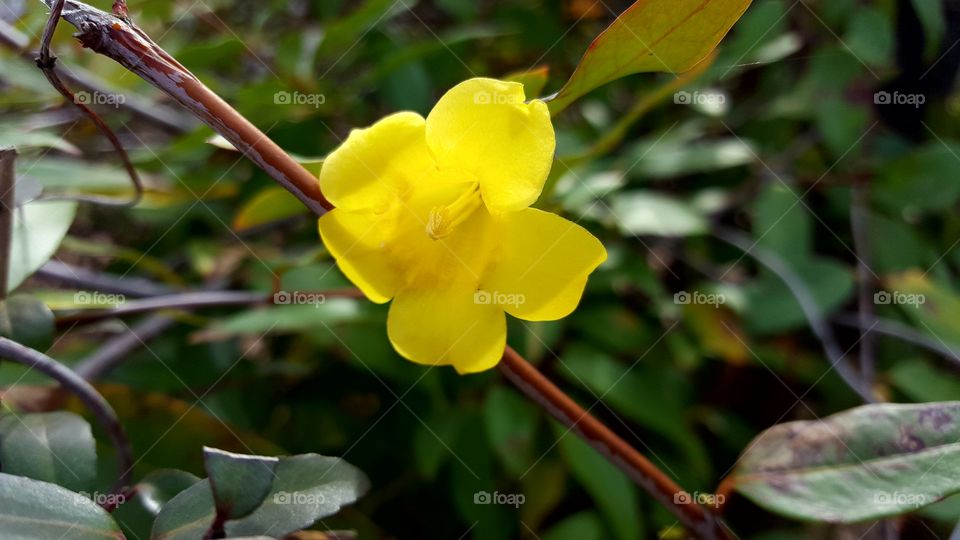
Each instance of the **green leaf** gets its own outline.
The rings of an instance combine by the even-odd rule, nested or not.
[[[89,424],[82,418],[69,412],[52,412],[17,416],[12,414],[0,417],[0,460],[4,472],[57,484],[75,491],[91,490],[96,478],[97,455],[95,441]]]
[[[679,237],[706,233],[708,227],[705,216],[689,204],[666,195],[649,191],[634,191],[615,195],[612,200],[612,208],[614,216],[621,230],[627,234]]]
[[[208,480],[202,480],[180,493],[163,506],[153,525],[150,540],[195,540],[199,538],[203,538],[213,522],[215,511],[212,493]]]
[[[307,213],[306,206],[285,189],[278,187],[270,187],[261,191],[252,199],[242,206],[240,210],[234,218],[233,227],[237,232],[242,232],[255,227]]]
[[[948,372],[934,367],[919,359],[914,359],[900,362],[887,373],[892,385],[902,392],[913,401],[922,402],[945,401],[960,400],[960,381]]]
[[[912,4],[923,26],[925,42],[925,55],[927,59],[931,61],[935,60],[938,54],[946,32],[946,19],[944,16],[944,4],[942,0],[912,0]]]
[[[846,45],[855,56],[870,66],[883,67],[890,63],[894,47],[894,34],[892,25],[888,17],[881,11],[875,7],[868,5],[859,7],[856,14],[850,22],[850,27],[845,38]]]
[[[142,498],[144,506],[153,514],[157,515],[165,504],[183,491],[201,481],[199,477],[184,471],[172,469],[160,469],[150,473],[137,483],[137,495]]]
[[[46,350],[52,343],[55,330],[55,316],[45,302],[33,296],[21,295],[14,295],[0,302],[0,335],[29,347],[39,350]]]
[[[807,207],[800,199],[800,194],[792,187],[775,180],[766,184],[758,196],[754,206],[753,231],[757,244],[775,253],[792,264],[799,264],[809,258],[812,248],[813,222]]]
[[[495,386],[487,396],[484,405],[484,420],[488,438],[494,450],[508,471],[518,477],[523,476],[535,462],[534,447],[537,425],[539,417],[537,409],[515,392]]]
[[[369,488],[369,482],[362,472],[341,459],[313,454],[279,458],[275,471],[276,475],[271,489],[261,505],[251,514],[244,518],[227,522],[225,528],[229,536],[253,536],[267,534],[281,536],[310,526],[317,521],[334,514],[343,506],[354,503]],[[182,492],[163,507],[155,522],[151,536],[151,540],[195,540],[203,536],[212,523],[216,512],[209,480],[203,480]]]
[[[23,205],[14,212],[10,261],[8,290],[12,291],[50,259],[56,251],[73,222],[78,203],[70,201],[56,201],[54,202],[34,202]]]
[[[680,145],[666,145],[651,152],[644,151],[635,165],[630,171],[630,175],[642,178],[661,179],[720,170],[750,164],[756,160],[756,153],[748,143],[737,139],[722,139],[714,141],[687,143]]]
[[[199,335],[203,339],[222,339],[243,334],[262,334],[268,331],[279,333],[287,333],[304,332],[332,326],[348,321],[354,322],[360,319],[361,311],[358,302],[349,299],[335,298],[316,305],[280,305],[244,312],[232,317],[228,317],[216,323]]]
[[[524,92],[527,99],[533,99],[540,96],[549,79],[549,68],[545,66],[527,71],[514,73],[504,77],[505,81],[518,82],[524,85]]]
[[[745,314],[746,329],[753,334],[771,334],[797,328],[808,324],[805,314],[793,293],[778,276],[770,274],[763,274],[745,287],[747,306]],[[844,304],[853,292],[853,278],[850,271],[846,266],[828,259],[817,258],[791,265],[797,277],[805,283],[819,308],[822,316],[826,316]]]
[[[602,523],[598,516],[594,512],[584,511],[569,517],[563,520],[555,525],[542,535],[542,540],[570,540],[599,539],[604,537],[604,531]]]
[[[868,520],[910,512],[960,490],[960,401],[913,405],[885,404],[861,406],[817,421],[798,421],[778,425],[764,432],[749,444],[733,475],[734,487],[757,504],[773,512],[797,519],[849,523]]]
[[[923,211],[933,211],[951,209],[960,197],[960,182],[956,181],[955,173],[957,157],[960,153],[960,143],[952,140],[943,144],[938,141],[919,147],[880,168],[875,187],[871,190],[878,202],[895,211],[900,211],[913,208]]]
[[[204,451],[205,467],[208,474],[218,514],[226,519],[237,519],[247,516],[259,506],[270,491],[275,475],[275,469],[278,462],[278,458],[243,455],[205,447]]]
[[[552,113],[557,114],[574,101],[592,90],[618,78],[634,73],[658,71],[681,72],[692,68],[712,51],[750,4],[750,0],[646,0],[636,2],[617,18],[590,46],[571,77],[564,86],[548,103]]]
[[[117,525],[108,513],[88,498],[56,485],[0,472],[0,536],[5,540],[103,540],[107,539],[120,540],[124,538]]]
[[[644,537],[640,520],[641,514],[637,511],[639,504],[635,486],[631,482],[622,472],[584,442],[575,434],[568,432],[557,424],[557,433],[562,436],[559,447],[574,476],[595,501],[600,511],[615,533],[615,537],[621,540],[632,540]]]
[[[918,329],[930,335],[933,339],[956,346],[960,344],[960,295],[950,288],[932,279],[930,275],[919,270],[912,270],[907,272],[889,277],[885,282],[887,295],[886,302],[891,305],[896,305],[900,311],[916,324]]]
[[[696,477],[690,480],[705,481],[709,473],[709,459],[702,445],[683,420],[687,391],[686,379],[678,372],[666,370],[659,366],[641,363],[635,365],[620,363],[610,356],[579,344],[572,344],[563,356],[560,374],[572,383],[586,386],[594,396],[602,396],[603,401],[623,416],[668,439],[685,461],[679,469],[694,472]],[[666,456],[672,465],[681,461],[673,456]]]

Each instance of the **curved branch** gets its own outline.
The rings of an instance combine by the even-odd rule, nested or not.
[[[851,366],[843,361],[844,354],[838,343],[832,330],[826,322],[816,301],[806,284],[779,256],[756,245],[741,232],[723,228],[714,228],[713,236],[741,250],[779,277],[794,295],[808,321],[810,328],[819,340],[831,365],[849,387],[855,391],[865,402],[872,403],[876,401],[870,389],[866,387]]]
[[[64,388],[75,394],[94,415],[111,440],[117,452],[119,473],[117,481],[112,490],[113,493],[122,493],[125,487],[131,483],[133,463],[131,445],[112,407],[97,391],[94,387],[69,368],[40,352],[0,336],[0,357],[20,364],[36,370],[59,382]]]
[[[923,333],[908,325],[895,320],[874,317],[871,322],[864,322],[858,314],[840,314],[832,319],[833,322],[846,327],[857,328],[866,333],[874,332],[904,341],[918,346],[940,355],[951,361],[956,365],[960,367],[960,351],[953,348],[941,341],[933,340]]]
[[[84,113],[97,127],[109,141],[118,154],[130,178],[135,190],[132,198],[126,202],[114,198],[82,195],[40,197],[44,200],[73,200],[113,206],[136,206],[142,199],[144,190],[142,182],[125,149],[114,132],[102,119],[98,114],[78,99],[76,95],[66,87],[55,70],[57,58],[51,54],[50,44],[63,11],[66,0],[54,0],[50,16],[45,26],[41,42],[39,56],[36,63],[52,86],[68,101]]]
[[[48,7],[55,8],[57,4],[66,4],[61,16],[80,31],[76,36],[84,46],[116,61],[174,99],[219,134],[319,216],[332,207],[320,191],[317,178],[278,146],[267,136],[204,84],[129,20],[102,11],[76,0],[42,0]]]

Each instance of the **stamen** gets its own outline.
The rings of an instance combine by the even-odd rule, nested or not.
[[[436,240],[448,236],[459,225],[465,221],[478,208],[483,204],[478,183],[472,189],[464,193],[453,202],[446,206],[433,208],[429,214],[426,231],[429,236]]]

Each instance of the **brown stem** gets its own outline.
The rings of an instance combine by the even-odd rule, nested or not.
[[[700,505],[687,501],[684,490],[652,463],[601,422],[591,415],[548,379],[514,350],[508,346],[499,367],[502,373],[528,397],[547,411],[557,420],[577,434],[612,463],[621,469],[636,483],[677,516],[687,528],[702,538],[728,538],[726,532],[719,520]]]
[[[231,143],[237,149],[293,194],[315,213],[321,215],[332,207],[321,194],[317,178],[284,151],[256,127],[205,85],[129,20],[107,13],[75,0],[68,0],[61,16],[80,30],[76,36],[85,47],[114,60],[170,96]],[[50,7],[63,0],[42,0]]]
[[[12,148],[0,148],[0,300],[5,299],[7,295],[9,283],[10,253],[12,241],[12,233],[15,205],[15,165],[17,154],[16,150]]]
[[[114,60],[172,97],[227,140],[281,185],[296,196],[318,216],[333,208],[320,191],[317,179],[155,43],[145,33],[128,21],[73,0],[68,0],[62,17],[80,30],[78,37],[83,45]],[[508,347],[500,364],[502,370],[511,382],[561,422],[569,427],[659,501],[671,509],[688,528],[704,539],[727,539],[728,535],[721,522],[699,504],[681,504],[676,497],[683,492],[672,480],[618,436],[582,408],[513,350]],[[48,6],[59,0],[43,0]]]

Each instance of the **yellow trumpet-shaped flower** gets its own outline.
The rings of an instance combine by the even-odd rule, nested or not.
[[[407,111],[386,117],[367,129],[354,130],[345,142],[326,159],[319,180],[324,194],[336,208],[319,219],[320,235],[345,275],[374,302],[383,303],[393,299],[388,318],[388,335],[395,349],[408,360],[427,365],[452,365],[461,373],[479,372],[495,366],[504,352],[506,336],[505,312],[529,321],[554,320],[567,316],[578,304],[589,274],[607,258],[602,244],[583,228],[556,215],[529,207],[538,197],[551,167],[556,142],[548,108],[541,100],[526,102],[522,84],[479,78],[462,82],[444,95],[426,119]]]

